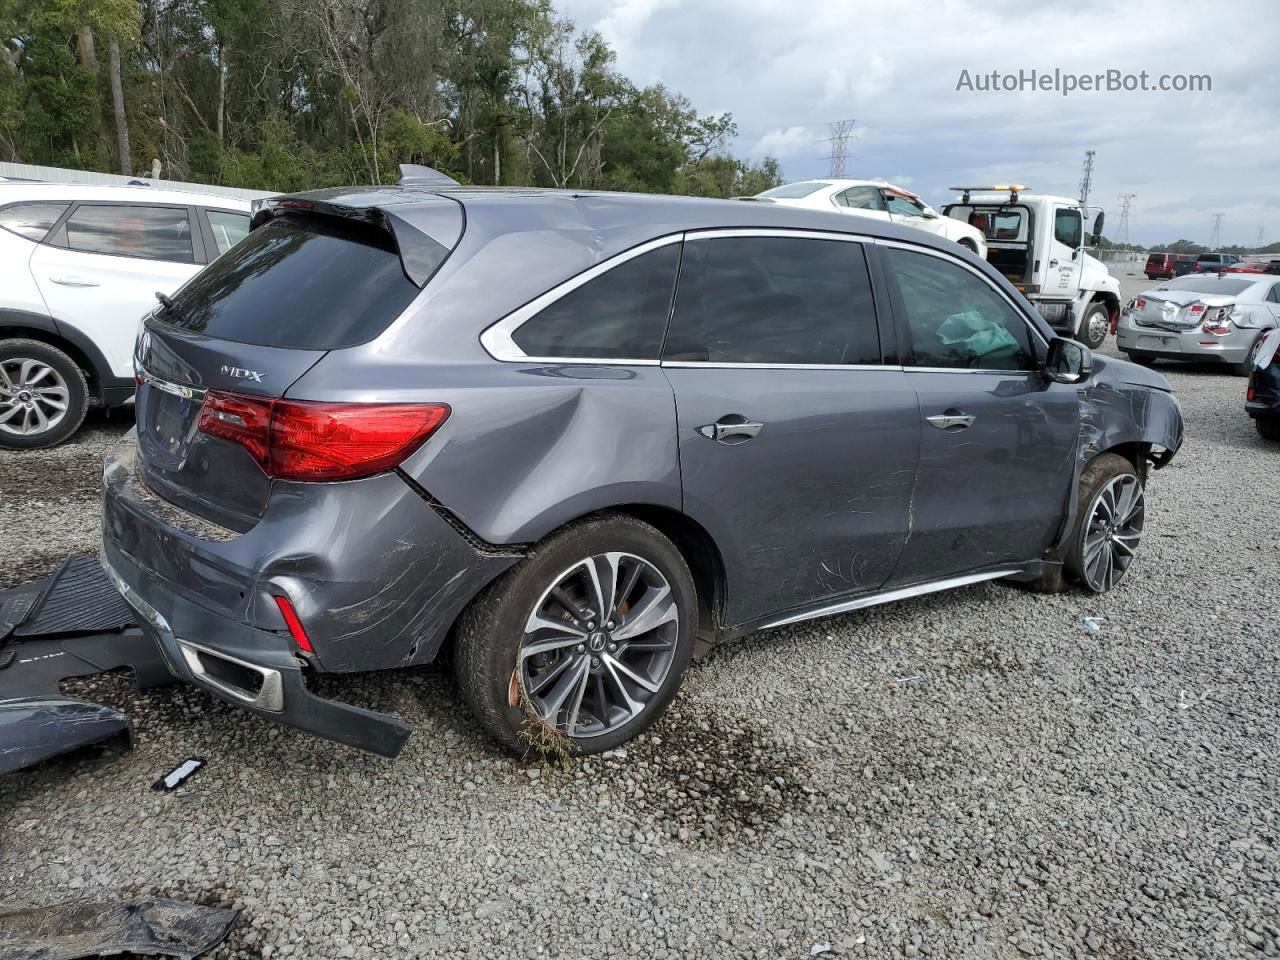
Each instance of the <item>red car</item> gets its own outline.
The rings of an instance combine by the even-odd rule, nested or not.
[[[1227,267],[1222,270],[1223,273],[1268,274],[1280,274],[1280,260],[1275,259],[1268,261],[1244,261]]]
[[[1144,271],[1148,279],[1166,279],[1173,278],[1178,272],[1176,266],[1180,263],[1188,265],[1194,262],[1194,255],[1188,254],[1162,253],[1151,253],[1144,267]]]

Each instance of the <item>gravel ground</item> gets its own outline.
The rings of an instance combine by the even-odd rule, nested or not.
[[[823,950],[846,957],[1037,957],[1178,958],[1280,956],[1277,625],[1280,621],[1280,447],[1263,445],[1241,409],[1243,382],[1211,368],[1166,367],[1187,414],[1188,439],[1180,456],[1150,484],[1148,536],[1126,581],[1110,596],[1041,596],[996,583],[754,636],[694,665],[670,714],[651,734],[616,755],[555,769],[529,765],[492,749],[476,731],[440,669],[339,680],[342,696],[405,716],[417,729],[398,762],[387,762],[260,721],[187,687],[134,694],[123,676],[92,680],[90,695],[128,708],[138,728],[135,751],[60,760],[0,781],[0,900],[15,906],[154,893],[243,906],[242,925],[214,957],[804,957]],[[92,549],[97,536],[96,461],[128,419],[93,420],[78,441],[55,451],[0,459],[0,581],[16,582],[49,570],[69,551]],[[149,790],[156,776],[193,753],[209,765],[172,795]],[[1102,619],[1097,633],[1081,625],[1085,615]]]

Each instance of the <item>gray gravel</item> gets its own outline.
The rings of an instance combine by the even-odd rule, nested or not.
[[[668,719],[628,750],[561,770],[528,765],[492,749],[475,730],[441,669],[340,680],[344,697],[403,715],[417,730],[399,761],[385,762],[260,721],[186,687],[135,695],[121,676],[94,680],[90,693],[131,710],[139,733],[135,752],[54,762],[0,783],[0,900],[15,906],[157,892],[243,906],[244,923],[215,957],[805,957],[829,944],[831,955],[858,957],[1042,957],[1175,958],[1280,956],[1280,875],[1276,729],[1280,690],[1275,652],[1280,625],[1280,447],[1263,445],[1240,408],[1244,382],[1211,368],[1166,367],[1187,413],[1188,439],[1179,458],[1151,482],[1148,537],[1126,581],[1110,596],[1040,596],[997,583],[754,636],[695,665]],[[96,461],[122,424],[96,419],[76,444],[39,455],[0,454],[0,581],[38,574],[97,538]],[[210,763],[173,795],[149,790],[157,775],[194,753]],[[1082,627],[1083,616],[1102,619],[1097,633]]]

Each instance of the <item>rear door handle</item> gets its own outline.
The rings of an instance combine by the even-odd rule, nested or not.
[[[703,436],[718,442],[742,442],[750,439],[759,434],[763,427],[764,423],[748,420],[744,417],[735,414],[722,417],[715,423],[698,427],[697,431]]]
[[[933,426],[941,430],[953,432],[968,428],[976,420],[976,416],[964,414],[961,410],[949,409],[943,413],[927,417],[928,422]]]
[[[86,278],[74,276],[51,276],[50,280],[54,283],[61,285],[73,287],[95,287],[100,285],[98,281],[91,280]]]

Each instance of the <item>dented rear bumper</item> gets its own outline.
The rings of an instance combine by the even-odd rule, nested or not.
[[[242,533],[217,528],[153,495],[136,477],[136,446],[130,435],[107,456],[104,474],[102,563],[177,676],[251,712],[371,752],[394,757],[411,732],[399,719],[318,697],[307,688],[306,673],[367,671],[430,662],[463,606],[519,555],[476,549],[422,494],[393,472],[348,483],[274,483],[266,511],[254,528]],[[315,652],[301,655],[273,598],[288,597],[303,625]]]

